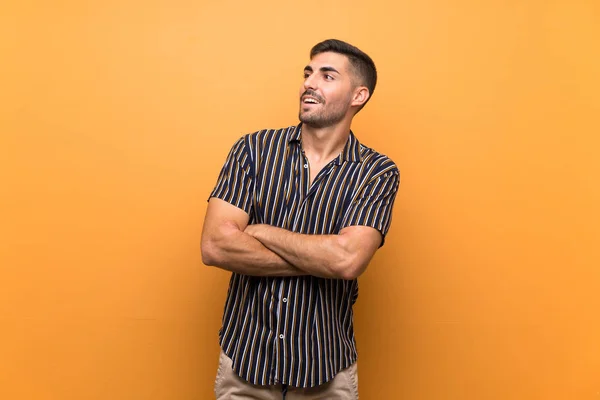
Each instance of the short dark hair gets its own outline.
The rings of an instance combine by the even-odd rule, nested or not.
[[[328,39],[317,44],[311,49],[310,54],[311,59],[318,54],[326,52],[332,52],[342,54],[348,57],[350,64],[362,82],[369,90],[369,97],[359,110],[370,100],[374,92],[377,80],[377,71],[374,63],[371,57],[356,47],[343,41],[335,39]]]

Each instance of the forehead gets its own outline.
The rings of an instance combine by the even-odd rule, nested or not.
[[[316,55],[311,59],[308,65],[315,71],[320,69],[324,67],[332,67],[341,73],[344,73],[348,72],[348,67],[349,61],[347,56],[338,53],[330,52],[324,52]]]

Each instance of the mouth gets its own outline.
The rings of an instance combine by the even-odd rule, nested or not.
[[[313,105],[320,104],[320,101],[314,97],[308,96],[303,96],[301,99],[301,103],[305,105]]]
[[[307,90],[303,92],[300,98],[301,103],[307,105],[318,104],[323,103],[320,96],[313,90],[309,89],[307,89]]]

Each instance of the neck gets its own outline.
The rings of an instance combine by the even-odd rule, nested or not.
[[[302,125],[302,147],[306,154],[318,160],[332,159],[342,152],[347,142],[350,132],[350,122],[345,121],[336,125],[322,128],[318,128],[305,124]]]

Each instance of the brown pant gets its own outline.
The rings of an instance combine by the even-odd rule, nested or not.
[[[303,388],[288,387],[287,393],[284,398],[282,385],[264,386],[253,385],[240,378],[232,369],[232,362],[221,349],[221,351],[218,370],[214,389],[217,400],[245,400],[249,399],[264,400],[299,400],[303,399],[320,400],[358,400],[358,381],[357,364],[355,363],[346,369],[337,374],[334,379],[322,385],[312,388],[303,389]]]

